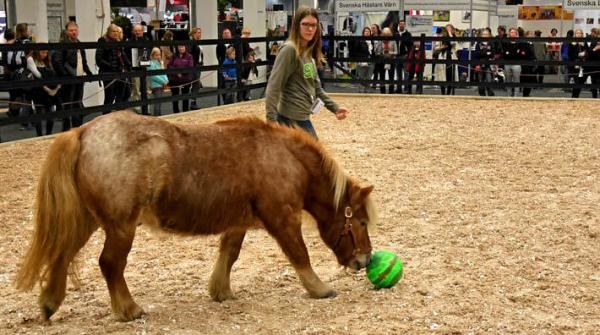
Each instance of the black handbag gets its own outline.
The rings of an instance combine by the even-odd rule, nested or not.
[[[20,67],[12,72],[10,78],[11,80],[16,81],[27,81],[34,80],[34,76],[33,74],[28,68],[24,67]]]

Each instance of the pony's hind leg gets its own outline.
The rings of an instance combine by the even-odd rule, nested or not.
[[[218,260],[215,264],[209,283],[209,293],[212,299],[216,301],[222,301],[233,298],[233,294],[230,285],[230,275],[231,269],[234,263],[238,258],[243,240],[245,236],[246,231],[229,231],[222,234],[221,238],[219,254]]]
[[[48,265],[48,272],[46,278],[46,283],[43,285],[39,299],[39,303],[43,317],[47,320],[56,312],[62,303],[65,297],[68,272],[69,266],[78,252],[85,244],[91,235],[97,228],[97,226],[93,226],[80,241],[80,243],[76,245],[74,250],[64,250],[59,258],[52,264]]]
[[[131,249],[135,233],[136,226],[135,223],[128,223],[120,227],[108,226],[106,229],[106,238],[101,256],[99,261],[102,273],[107,283],[110,295],[112,311],[120,321],[130,321],[141,316],[144,312],[133,300],[130,293],[124,278],[124,271],[127,261],[127,256]]]

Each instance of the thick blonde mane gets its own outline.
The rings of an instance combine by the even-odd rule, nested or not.
[[[338,163],[326,154],[324,149],[320,148],[320,152],[323,158],[323,166],[326,172],[330,177],[332,181],[332,187],[334,191],[333,204],[337,211],[343,196],[345,194],[348,178]]]
[[[332,203],[337,212],[343,197],[346,192],[346,189],[349,182],[354,182],[346,174],[342,167],[334,160],[321,143],[316,140],[304,131],[298,128],[297,131],[290,132],[290,128],[286,126],[282,126],[272,123],[265,123],[264,121],[253,116],[231,119],[219,120],[217,124],[235,123],[239,124],[244,122],[253,126],[251,127],[268,127],[275,131],[283,131],[291,135],[294,142],[307,144],[315,150],[322,159],[322,167],[326,175],[330,178],[334,195]],[[375,225],[378,217],[374,203],[369,195],[364,204],[365,208],[369,218],[369,225]]]

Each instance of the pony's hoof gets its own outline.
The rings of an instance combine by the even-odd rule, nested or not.
[[[117,318],[119,321],[126,322],[132,321],[132,320],[140,318],[141,316],[145,314],[144,310],[136,304],[134,303],[124,311],[122,312],[117,314]]]
[[[231,290],[226,290],[222,291],[216,292],[211,292],[210,295],[213,300],[217,302],[221,302],[227,300],[233,299],[235,297],[234,296]]]
[[[43,305],[41,308],[42,310],[42,315],[45,321],[48,321],[52,315],[56,312],[56,309],[54,309],[47,305]]]
[[[320,299],[329,298],[333,298],[337,296],[337,293],[334,289],[330,288],[329,289],[318,292],[309,292],[309,295],[313,298]]]

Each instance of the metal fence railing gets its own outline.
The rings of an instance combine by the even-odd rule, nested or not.
[[[499,67],[515,64],[524,66],[581,67],[589,70],[583,75],[597,75],[600,70],[600,61],[586,60],[554,60],[542,59],[507,60],[500,57],[493,59],[472,59],[470,51],[468,59],[434,59],[430,57],[405,59],[394,58],[388,59],[380,59],[374,56],[364,57],[343,57],[337,49],[342,44],[348,45],[366,38],[350,36],[325,36],[328,45],[337,50],[330,54],[326,62],[346,74],[345,78],[322,78],[323,82],[336,83],[347,83],[369,85],[377,84],[416,85],[448,85],[458,88],[475,86],[479,87],[506,88],[527,86],[533,88],[563,88],[600,89],[600,83],[594,80],[591,85],[584,82],[569,83],[565,82],[524,83],[512,82],[483,82],[474,80],[473,69],[479,65],[493,65]],[[225,93],[249,89],[266,88],[266,81],[226,88],[221,85],[211,89],[173,96],[149,97],[147,93],[146,78],[152,75],[186,73],[197,71],[204,74],[210,72],[220,72],[227,68],[244,66],[239,63],[234,65],[206,64],[200,67],[156,70],[149,71],[144,67],[132,68],[125,72],[94,74],[89,76],[67,77],[58,77],[25,81],[16,81],[5,78],[0,79],[0,91],[7,91],[44,85],[69,84],[103,81],[123,81],[130,82],[132,78],[140,78],[140,100],[120,102],[114,104],[62,110],[52,113],[54,119],[75,116],[83,116],[99,112],[103,113],[115,110],[139,107],[144,114],[148,114],[148,106],[152,104],[214,96],[220,105],[220,96]],[[421,71],[416,74],[415,78],[398,80],[394,78],[380,79],[358,79],[354,73],[348,69],[348,63],[393,63],[399,66],[418,65]],[[47,43],[5,44],[0,45],[0,54],[18,51],[47,50],[54,52],[67,49],[97,49],[100,44],[93,42],[75,43]],[[508,43],[508,39],[463,37],[459,38],[441,37],[415,36],[408,43],[418,43],[422,51],[435,42],[446,42],[466,46],[466,50],[472,50],[476,43],[486,41],[499,44]],[[210,40],[192,41],[125,42],[103,43],[101,48],[148,48],[164,46],[191,45],[200,45],[204,47],[213,47],[223,40]],[[465,78],[457,78],[451,81],[430,80],[423,77],[423,71],[427,65],[431,67],[437,64],[462,69],[468,74]],[[600,38],[518,38],[513,41],[524,43],[556,42],[563,43],[585,43],[594,45],[600,42]],[[33,114],[0,119],[0,127],[9,125],[36,122],[47,119],[49,115]],[[272,42],[282,43],[283,38],[249,38],[243,40],[259,46],[267,53]],[[272,65],[272,60],[261,59],[256,61],[255,66]],[[400,42],[398,37],[386,38],[368,38],[371,42],[389,39],[396,43]],[[241,53],[241,38],[228,41],[238,47]],[[73,103],[64,100],[63,104]]]

